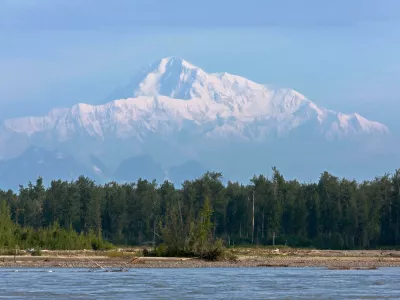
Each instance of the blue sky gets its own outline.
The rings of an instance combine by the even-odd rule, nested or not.
[[[168,0],[67,0],[1,0],[0,8],[0,118],[37,114],[41,114],[56,106],[68,106],[78,102],[99,103],[116,87],[125,83],[140,68],[162,57],[174,55],[182,57],[210,72],[225,71],[241,75],[261,83],[268,83],[294,88],[322,106],[346,112],[356,111],[372,119],[376,119],[387,124],[394,129],[400,129],[396,116],[400,110],[398,87],[400,80],[400,0],[353,0],[349,1],[293,0],[245,0],[194,1]]]

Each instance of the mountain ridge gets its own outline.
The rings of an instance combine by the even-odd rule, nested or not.
[[[130,158],[145,154],[153,157],[156,164],[161,164],[166,169],[184,164],[189,161],[201,162],[208,160],[207,155],[216,155],[224,149],[235,152],[229,145],[233,143],[240,144],[246,143],[262,145],[267,148],[280,143],[284,139],[293,139],[293,148],[306,140],[317,145],[323,142],[334,142],[339,144],[345,142],[355,143],[359,140],[367,142],[373,139],[390,136],[390,132],[386,125],[365,118],[356,113],[346,114],[320,107],[295,90],[282,88],[274,89],[239,76],[226,73],[209,73],[178,57],[167,57],[149,65],[141,71],[125,86],[116,90],[113,94],[120,96],[104,104],[94,105],[79,103],[69,108],[53,108],[46,116],[20,118],[4,120],[0,126],[0,157],[4,160],[16,158],[31,146],[42,147],[49,150],[61,148],[101,176],[103,169],[109,169],[108,173],[113,174],[123,161],[135,161]],[[96,166],[93,162],[93,156],[101,160]],[[196,169],[204,169],[201,163]],[[273,156],[277,156],[280,151],[275,151]],[[263,151],[263,148],[251,151]],[[98,167],[102,162],[105,167]],[[159,168],[154,165],[154,170]]]
[[[45,117],[32,117],[4,120],[3,125],[6,129],[19,133],[24,133],[29,136],[38,132],[45,131],[55,127],[60,140],[68,138],[69,132],[82,128],[91,136],[101,136],[113,125],[141,120],[150,121],[150,114],[159,114],[153,120],[165,118],[182,121],[182,119],[204,123],[222,118],[234,118],[239,122],[267,120],[275,120],[276,124],[269,124],[269,126],[276,126],[278,131],[293,127],[313,117],[319,121],[321,126],[327,123],[323,130],[328,136],[343,135],[359,131],[370,133],[387,134],[390,130],[384,125],[374,121],[370,121],[356,113],[352,114],[338,113],[318,106],[296,91],[288,89],[270,90],[262,85],[238,76],[225,73],[207,73],[181,59],[173,57],[169,60],[163,58],[156,69],[159,73],[149,72],[145,78],[133,91],[133,96],[115,100],[101,105],[91,105],[83,103],[78,103],[69,109],[63,108],[57,108],[50,111]],[[164,81],[172,77],[174,84],[170,85]],[[151,130],[156,128],[147,122]],[[181,78],[179,82],[174,82],[177,77]],[[182,68],[175,68],[177,63]],[[192,79],[194,71],[196,80]],[[174,70],[167,68],[168,64]],[[314,115],[307,118],[307,114]],[[225,126],[229,127],[228,121]]]

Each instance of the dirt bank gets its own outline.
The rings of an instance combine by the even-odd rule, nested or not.
[[[19,255],[15,256],[0,256],[0,267],[18,268],[18,267],[41,268],[151,268],[194,268],[243,267],[322,267],[332,269],[372,269],[380,267],[400,267],[400,251],[343,251],[288,249],[239,248],[238,248],[238,249],[229,250],[237,257],[237,261],[206,262],[198,259],[178,258],[163,258],[143,257],[137,256],[140,252],[130,250],[126,253],[124,250],[108,252],[82,251],[44,251],[42,256]]]

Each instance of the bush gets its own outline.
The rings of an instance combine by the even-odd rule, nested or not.
[[[187,231],[179,231],[175,228],[183,228],[179,215],[181,212],[177,210],[177,206],[173,206],[167,215],[164,226],[162,229],[162,238],[165,244],[162,244],[152,251],[143,251],[144,256],[189,257],[198,257],[198,258],[210,261],[225,259],[225,249],[222,240],[214,241],[212,234],[213,224],[211,221],[211,217],[213,213],[209,199],[207,197],[204,202],[202,210],[197,218],[197,222],[187,223],[185,227],[190,229]]]
[[[93,239],[91,242],[92,251],[93,250],[99,250],[100,248],[100,243],[97,239]]]
[[[31,252],[31,256],[42,256],[42,252],[41,248],[37,248],[35,249]]]
[[[200,252],[198,254],[200,258],[209,261],[214,261],[221,260],[225,259],[225,248],[223,244],[222,240],[217,240],[216,242],[212,242],[207,244],[206,247],[202,248]]]
[[[167,254],[168,248],[165,244],[160,244],[155,250],[155,256],[160,257],[165,256]]]
[[[145,257],[151,257],[155,256],[155,252],[153,251],[149,251],[148,249],[144,248],[142,251],[142,255]]]

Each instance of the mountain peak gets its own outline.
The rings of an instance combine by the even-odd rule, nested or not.
[[[160,95],[178,99],[186,100],[202,96],[201,87],[206,83],[207,73],[182,58],[175,56],[161,58],[143,70],[136,76],[134,80],[125,87],[121,89],[117,92],[118,98],[110,99],[109,100],[142,96],[148,96],[152,97]]]
[[[266,87],[240,76],[230,74],[226,72],[220,73],[207,73],[203,70],[180,57],[174,56],[170,56],[158,60],[142,70],[128,85],[115,91],[111,96],[106,99],[109,101],[144,96],[150,97],[165,96],[170,98],[183,100],[200,99],[204,102],[205,101],[221,102],[235,104],[237,101],[242,102],[246,102],[248,98],[264,98],[266,91]]]
[[[148,96],[152,97],[160,95],[167,96],[172,98],[189,99],[192,97],[190,89],[191,84],[199,76],[204,77],[207,75],[204,71],[178,56],[170,56],[159,59],[150,64],[139,72],[128,84],[113,91],[106,99],[107,102],[120,99],[124,99],[141,96]]]
[[[200,69],[182,58],[177,56],[169,56],[171,57],[166,57],[158,60],[152,65],[158,65],[159,69],[163,70],[164,72],[171,68],[173,69],[177,68],[196,69]]]

